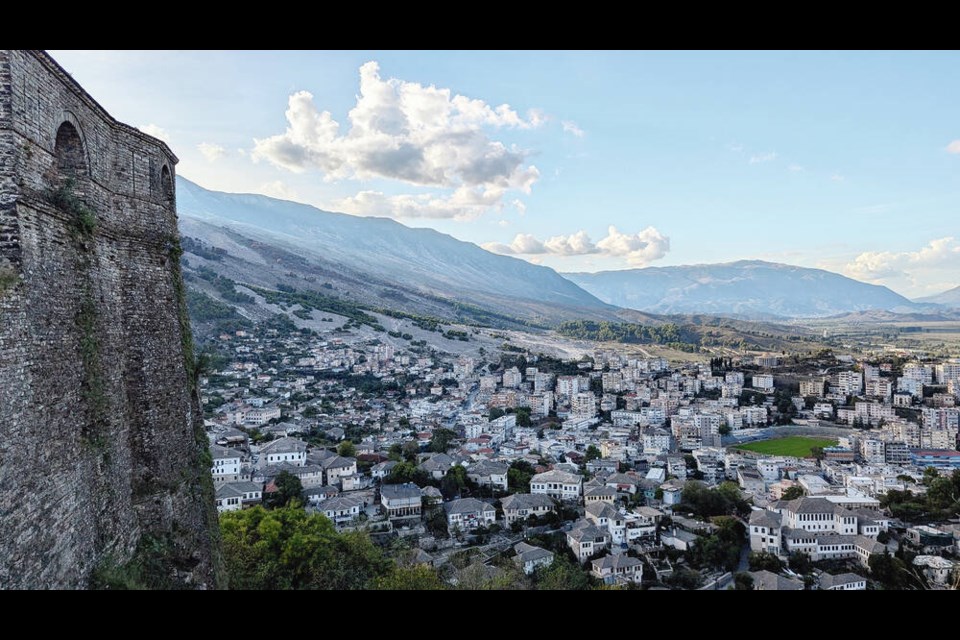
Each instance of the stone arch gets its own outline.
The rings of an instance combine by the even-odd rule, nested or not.
[[[172,206],[175,198],[174,185],[171,172],[168,166],[165,163],[160,170],[160,191],[161,201],[167,205]]]
[[[56,130],[54,149],[55,163],[57,174],[60,179],[72,179],[79,181],[89,177],[89,165],[87,157],[86,148],[80,129],[74,117],[66,117]]]

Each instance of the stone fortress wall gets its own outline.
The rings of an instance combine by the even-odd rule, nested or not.
[[[43,51],[0,50],[0,588],[84,588],[97,568],[127,562],[146,546],[161,550],[178,582],[213,587],[216,522],[204,435],[193,378],[193,356],[180,272],[174,175],[177,159],[164,143],[115,120]]]

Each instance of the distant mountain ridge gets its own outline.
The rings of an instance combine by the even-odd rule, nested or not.
[[[662,314],[731,314],[743,317],[820,317],[872,309],[897,310],[916,310],[921,307],[886,287],[863,283],[829,271],[755,260],[745,260],[728,263],[659,267],[590,273],[567,273],[561,274],[607,303],[644,312]]]
[[[551,322],[568,318],[618,319],[621,310],[605,303],[547,267],[535,265],[520,259],[490,253],[478,246],[430,229],[410,228],[390,219],[365,217],[323,211],[311,206],[253,194],[234,194],[211,191],[179,176],[177,180],[177,202],[182,232],[226,248],[233,256],[250,262],[244,267],[239,263],[233,268],[247,271],[248,281],[254,277],[252,265],[265,259],[251,250],[252,243],[226,237],[223,228],[253,241],[258,240],[323,265],[326,272],[335,275],[338,270],[350,275],[354,283],[397,287],[396,296],[414,293],[460,301],[522,318]],[[237,272],[232,277],[243,279]]]
[[[953,288],[936,295],[915,299],[916,303],[929,303],[941,305],[950,308],[960,308],[960,286]]]

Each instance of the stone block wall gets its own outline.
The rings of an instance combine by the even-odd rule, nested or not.
[[[41,51],[0,50],[0,587],[80,588],[88,586],[92,572],[106,563],[121,564],[133,557],[144,536],[163,541],[175,581],[212,588],[217,535],[205,442],[192,375],[192,348],[182,293],[173,176],[177,159],[164,143],[116,121],[46,54]]]

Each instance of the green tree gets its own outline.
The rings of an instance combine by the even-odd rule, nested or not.
[[[409,567],[397,567],[391,572],[386,575],[375,578],[371,585],[373,589],[395,591],[409,590],[414,591],[445,590],[446,586],[440,578],[436,570],[424,564],[417,564]]]
[[[393,565],[370,540],[366,534],[360,532],[338,533],[327,518],[318,514],[307,514],[302,508],[282,507],[269,511],[258,506],[251,509],[220,514],[220,522],[224,562],[231,587],[235,589],[266,590],[317,589],[348,590],[367,588],[376,579],[390,574]]]
[[[703,579],[701,575],[698,571],[685,567],[681,567],[676,570],[668,577],[666,578],[665,583],[672,588],[686,590],[694,590],[699,588],[703,583]]]
[[[751,571],[767,570],[776,573],[780,572],[783,568],[783,564],[777,556],[771,553],[765,552],[751,552],[748,558],[749,566]]]
[[[892,556],[888,553],[872,555],[868,561],[871,577],[878,582],[887,590],[902,590],[908,588],[914,580],[905,562],[899,558]]]
[[[467,486],[468,482],[467,473],[464,467],[460,465],[453,465],[447,472],[442,479],[440,485],[440,489],[445,499],[448,500],[460,495],[463,489]]]
[[[534,582],[538,590],[587,590],[592,588],[593,582],[589,575],[565,556],[557,554],[549,567],[538,567],[534,573]]]
[[[398,443],[393,443],[388,450],[388,458],[393,461],[400,462],[403,460],[403,455],[402,446]]]
[[[285,507],[293,501],[302,501],[303,488],[300,479],[287,471],[282,471],[274,478],[273,483],[277,489],[277,491],[265,494],[264,503],[268,508],[276,508]]]
[[[489,414],[489,420],[494,420],[505,415],[507,413],[503,409],[495,407],[490,409]]]
[[[802,575],[810,573],[813,568],[813,563],[809,554],[802,552],[796,552],[789,555],[788,563],[791,570]]]
[[[743,544],[744,526],[731,517],[715,518],[719,527],[716,533],[708,536],[698,538],[693,547],[688,553],[688,557],[692,564],[699,567],[709,567],[731,571],[737,566]]]
[[[792,486],[782,493],[781,500],[791,500],[805,496],[805,492],[802,487],[798,486]]]
[[[939,471],[935,467],[929,466],[924,469],[923,474],[923,484],[928,487],[932,484],[934,480],[940,477]]]
[[[528,427],[532,426],[531,417],[531,409],[528,407],[518,407],[516,410],[516,423],[518,427]]]
[[[732,431],[731,427],[726,424],[722,424],[718,429],[718,433],[723,436],[729,435]]]
[[[753,590],[754,584],[753,578],[750,574],[743,572],[739,572],[734,575],[735,590]]]
[[[450,443],[457,437],[456,433],[449,429],[441,428],[434,431],[428,447],[430,451],[441,453],[445,453],[450,446]]]
[[[516,460],[510,464],[508,471],[508,486],[511,492],[518,493],[527,493],[530,489],[530,480],[535,473],[535,469],[528,461],[522,460]]]
[[[591,461],[595,459],[600,459],[602,456],[601,451],[594,445],[592,444],[587,447],[585,454],[585,461],[587,462]]]
[[[409,462],[401,462],[394,466],[389,474],[384,479],[384,484],[400,484],[412,482],[422,487],[429,483],[430,479],[427,473],[417,467]]]
[[[402,446],[402,450],[403,458],[408,462],[414,463],[417,461],[417,457],[420,451],[419,445],[415,441],[409,440],[411,441],[405,441]]]
[[[351,440],[344,440],[339,444],[337,448],[337,452],[340,456],[347,457],[356,457],[356,448]]]

